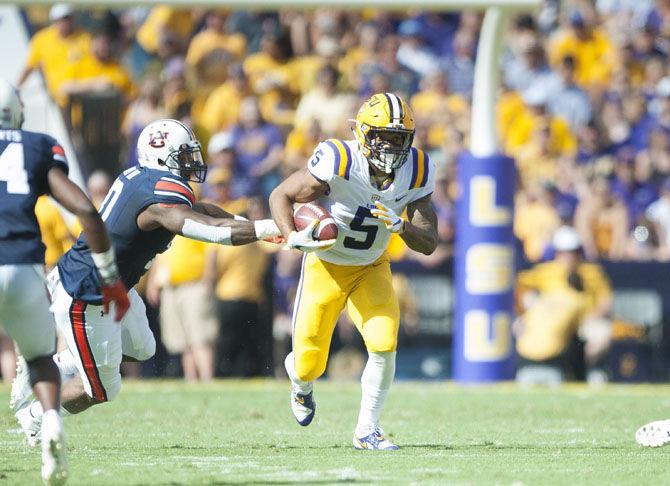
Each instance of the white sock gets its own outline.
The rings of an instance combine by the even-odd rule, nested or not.
[[[295,369],[294,356],[292,352],[287,355],[285,362],[285,368],[290,379],[292,383],[293,391],[298,393],[304,395],[311,393],[313,389],[313,382],[309,382],[300,380],[297,376]]]
[[[42,419],[42,425],[41,429],[42,433],[42,441],[43,447],[48,447],[47,439],[52,438],[55,434],[58,435],[62,434],[62,423],[61,418],[57,410],[51,409],[44,412]]]
[[[395,363],[396,351],[380,353],[369,352],[369,357],[361,378],[361,385],[362,393],[361,404],[358,421],[355,431],[356,437],[363,437],[372,433],[379,423],[380,416],[391,384],[393,380],[395,372]]]
[[[32,417],[37,418],[42,417],[43,413],[44,413],[43,408],[41,404],[38,400],[33,400],[35,401],[31,402],[29,410]]]

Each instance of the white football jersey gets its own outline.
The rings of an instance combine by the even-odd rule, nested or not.
[[[380,220],[371,215],[370,210],[375,208],[375,202],[379,201],[400,215],[408,204],[433,192],[434,186],[435,170],[428,157],[422,150],[412,148],[405,164],[395,171],[394,181],[386,188],[380,191],[371,181],[368,161],[359,151],[357,142],[353,140],[346,141],[334,139],[328,139],[318,145],[308,163],[308,170],[318,179],[328,184],[330,189],[326,197],[321,201],[331,213],[338,227],[338,235],[336,244],[328,250],[318,252],[316,256],[325,261],[341,265],[368,265],[377,260],[387,248],[391,233]]]

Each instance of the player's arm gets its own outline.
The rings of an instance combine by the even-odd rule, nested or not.
[[[319,221],[315,220],[301,231],[296,231],[293,216],[293,203],[304,203],[313,201],[326,194],[329,188],[328,184],[318,179],[307,169],[303,169],[292,174],[273,190],[268,200],[273,218],[286,241],[286,248],[293,248],[308,252],[326,249],[334,244],[337,240],[313,240],[313,230]]]
[[[222,218],[235,219],[235,215],[224,210],[217,205],[205,202],[199,202],[193,205],[193,210],[199,213],[217,218]]]
[[[307,169],[303,169],[294,173],[286,179],[272,191],[269,199],[269,203],[272,216],[284,237],[288,238],[289,235],[296,230],[293,219],[293,215],[294,211],[293,207],[294,203],[303,203],[312,202],[327,193],[328,189],[328,184],[319,180]]]
[[[47,181],[50,193],[63,207],[78,217],[80,222],[95,265],[101,278],[104,310],[108,312],[110,302],[115,303],[115,320],[120,321],[127,311],[130,305],[127,295],[127,290],[121,280],[110,240],[104,224],[98,212],[92,203],[79,187],[70,180],[64,170],[56,166],[47,171]]]
[[[407,208],[408,221],[404,223],[404,230],[400,235],[409,248],[421,253],[428,255],[432,254],[435,250],[438,242],[437,225],[437,217],[431,203],[431,196],[427,195],[419,199],[410,203]]]
[[[372,209],[371,213],[383,222],[390,232],[399,234],[409,248],[426,255],[430,255],[435,251],[438,242],[437,227],[437,218],[432,207],[430,194],[429,194],[410,203],[407,207],[408,220],[404,219],[379,201],[375,203],[377,209]]]
[[[271,220],[248,221],[236,220],[231,217],[219,218],[195,210],[198,206],[193,208],[184,204],[173,205],[169,204],[156,203],[149,206],[137,217],[137,224],[143,231],[151,231],[162,227],[171,232],[195,240],[233,246],[248,244],[260,240],[268,239],[280,234],[276,224]]]

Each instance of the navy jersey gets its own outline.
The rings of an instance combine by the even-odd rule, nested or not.
[[[159,203],[172,205],[181,204],[194,205],[195,197],[192,190],[185,179],[168,172],[144,167],[133,167],[122,173],[115,181],[100,208],[100,213],[110,235],[115,252],[121,278],[128,289],[134,286],[148,269],[156,255],[165,251],[175,235],[163,228],[144,232],[137,226],[137,218],[148,206]],[[89,248],[82,233],[74,246],[61,258],[58,264],[61,282],[68,295],[92,304],[100,305],[102,299],[100,278],[91,257]]]
[[[67,173],[68,169],[63,149],[52,137],[43,134],[21,130],[0,130],[0,265],[17,264],[43,264],[45,251],[35,212],[35,205],[38,197],[49,192],[47,174],[52,168],[57,167]]]

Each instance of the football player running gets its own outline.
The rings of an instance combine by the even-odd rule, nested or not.
[[[188,182],[204,182],[207,167],[202,158],[201,147],[190,128],[176,120],[165,119],[152,122],[140,134],[137,144],[138,166],[127,169],[116,179],[100,208],[101,217],[110,233],[122,282],[129,288],[130,309],[119,325],[103,312],[105,275],[95,268],[108,263],[98,261],[88,237],[80,237],[48,276],[47,280],[53,303],[52,308],[58,328],[65,337],[67,349],[54,356],[62,376],[73,377],[63,383],[61,398],[63,413],[76,414],[94,405],[113,400],[121,389],[120,365],[122,360],[141,361],[149,359],[155,353],[155,339],[149,327],[143,302],[133,287],[148,269],[156,255],[165,251],[176,234],[201,241],[226,245],[239,245],[279,236],[280,232],[273,220],[249,221],[231,214],[212,204],[197,201]],[[32,399],[24,376],[18,376],[12,390],[13,408],[25,434],[32,440],[36,437],[44,416],[41,405]],[[110,252],[104,259],[113,258]]]
[[[292,175],[274,190],[270,198],[271,213],[287,241],[287,246],[305,251],[293,316],[293,349],[284,362],[292,384],[291,405],[294,416],[301,426],[310,425],[315,413],[313,382],[325,372],[331,338],[340,312],[345,307],[364,340],[368,353],[368,360],[361,378],[362,397],[359,415],[353,438],[354,448],[394,450],[399,448],[385,437],[379,423],[381,411],[394,376],[399,316],[398,301],[393,289],[389,258],[385,250],[392,232],[398,234],[412,250],[431,255],[437,244],[436,218],[431,203],[435,171],[424,151],[412,147],[415,125],[409,106],[399,97],[391,93],[379,93],[366,100],[357,114],[354,131],[355,140],[327,140],[317,146],[306,168]],[[304,231],[296,232],[293,220],[293,204],[313,201],[320,197],[338,225],[338,238],[326,248]],[[407,220],[401,216],[406,208]]]
[[[111,302],[115,304],[115,319],[122,319],[129,306],[126,289],[121,281],[104,224],[90,200],[67,176],[68,168],[63,149],[54,139],[46,135],[21,129],[24,119],[22,103],[15,88],[5,80],[0,79],[0,208],[0,322],[11,338],[15,340],[24,359],[23,368],[27,388],[33,392],[43,413],[43,426],[41,430],[42,454],[42,477],[46,484],[62,484],[67,478],[68,470],[64,434],[60,414],[60,374],[52,358],[56,348],[56,327],[49,309],[49,302],[45,287],[44,264],[45,250],[34,211],[37,198],[43,194],[49,194],[67,209],[79,217],[93,258],[93,271],[100,275],[100,301],[106,314]]]

